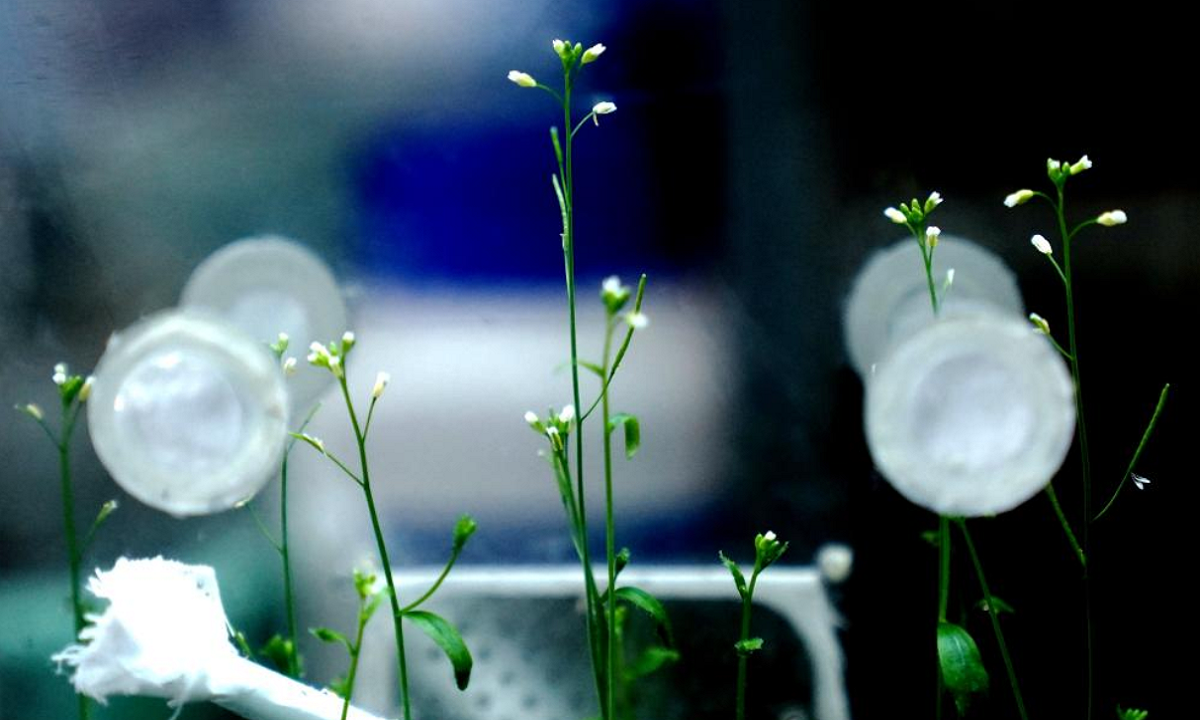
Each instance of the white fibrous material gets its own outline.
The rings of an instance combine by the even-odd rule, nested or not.
[[[96,369],[92,393],[87,404],[90,433],[98,455],[117,483],[143,503],[179,517],[224,511],[253,496],[277,471],[287,432],[288,400],[281,371],[268,349],[217,318],[171,311],[153,316],[114,336]]]
[[[131,560],[121,557],[110,571],[97,571],[87,585],[91,593],[110,604],[102,614],[89,616],[90,624],[80,632],[79,641],[51,658],[75,669],[71,679],[76,691],[104,703],[113,695],[134,695],[167,699],[169,705],[178,708],[187,702],[213,701],[251,720],[333,720],[341,716],[342,700],[332,693],[311,688],[242,658],[229,641],[229,626],[219,595],[216,577],[212,567],[185,564],[161,558]],[[348,716],[357,720],[376,720],[374,715],[352,708]]]
[[[1073,387],[1065,363],[1049,342],[1020,319],[984,315],[940,320],[894,348],[867,382],[865,424],[870,451],[877,467],[898,491],[913,502],[946,516],[977,516],[1009,511],[1044,488],[1059,468],[1072,442],[1075,418]]]
[[[858,273],[847,302],[843,324],[847,349],[853,365],[861,377],[868,377],[872,366],[881,360],[894,345],[903,341],[933,321],[933,314],[920,254],[912,238],[899,242],[873,255]],[[935,283],[940,289],[948,271],[954,270],[953,287],[945,292],[940,314],[944,318],[993,313],[1023,316],[1023,302],[1013,273],[995,254],[958,236],[941,234],[934,254],[933,275]]]

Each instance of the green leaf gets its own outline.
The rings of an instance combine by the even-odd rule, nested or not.
[[[669,617],[664,607],[659,600],[644,590],[633,586],[617,587],[616,596],[619,600],[623,600],[640,609],[650,616],[655,623],[657,632],[667,647],[674,647],[674,642]]]
[[[470,652],[458,631],[446,620],[435,614],[425,611],[413,610],[404,614],[405,618],[411,621],[437,644],[443,650],[453,667],[456,684],[459,690],[465,690],[469,683],[473,662]]]
[[[640,426],[637,417],[626,413],[620,413],[610,417],[608,425],[608,432],[611,433],[619,426],[624,426],[625,444],[626,458],[630,459],[635,455],[640,447]]]
[[[627,682],[653,673],[665,665],[678,661],[680,657],[679,652],[673,649],[659,646],[650,646],[641,655],[625,668],[624,674]]]
[[[740,596],[745,599],[747,591],[747,585],[743,574],[736,562],[729,558],[719,551],[719,556],[722,562],[732,574]]]
[[[1148,711],[1134,708],[1123,709],[1118,704],[1117,709],[1117,715],[1120,720],[1146,720],[1149,714]]]
[[[750,638],[735,643],[735,650],[739,656],[747,656],[752,653],[759,650],[763,647],[764,642],[762,638]]]
[[[345,636],[338,632],[328,628],[321,627],[310,629],[310,633],[318,639],[326,643],[335,644],[339,643],[345,646],[348,652],[353,653],[353,646],[349,640]]]
[[[595,363],[589,362],[590,361],[579,360],[578,365],[594,373],[598,377],[603,380],[605,375],[603,368]]]
[[[986,692],[989,685],[988,674],[983,665],[977,646],[966,630],[959,626],[948,622],[940,622],[937,629],[937,643],[939,664],[945,688],[953,694],[959,714],[966,713],[973,695]]]
[[[284,638],[278,634],[274,634],[260,649],[259,654],[268,659],[279,672],[286,674],[290,671],[292,659],[295,649],[291,641]]]

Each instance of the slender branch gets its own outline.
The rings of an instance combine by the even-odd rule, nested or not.
[[[1163,387],[1154,411],[1150,420],[1132,457],[1121,480],[1112,496],[1099,513],[1093,519],[1093,523],[1104,516],[1113,504],[1129,479],[1157,423],[1159,417],[1165,405],[1170,387],[1169,382]]]
[[[1087,559],[1086,554],[1078,541],[1060,504],[1052,484],[1048,484],[1044,490],[1051,504],[1057,518],[1067,538],[1070,545],[1082,567],[1086,570],[1087,564]]]

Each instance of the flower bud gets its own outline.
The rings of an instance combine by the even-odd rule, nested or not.
[[[1034,191],[1029,189],[1021,189],[1006,196],[1004,203],[1005,206],[1011,208],[1025,203],[1035,195]]]
[[[1069,174],[1073,176],[1078,174],[1092,167],[1092,163],[1086,154],[1085,154],[1075,163],[1069,167]]]
[[[508,79],[517,85],[524,88],[531,88],[537,86],[537,81],[529,74],[515,70],[513,70],[508,73]]]
[[[909,222],[905,214],[893,207],[889,207],[884,210],[885,216],[894,223],[903,225]]]
[[[1041,253],[1045,255],[1051,255],[1053,251],[1052,247],[1046,238],[1039,234],[1034,234],[1031,239],[1031,244]]]
[[[1101,214],[1096,220],[1097,223],[1106,227],[1111,227],[1122,224],[1127,223],[1127,217],[1124,211],[1118,209],[1116,210],[1108,211]]]
[[[372,391],[372,398],[376,400],[380,398],[390,381],[390,374],[381,370],[377,375]]]
[[[598,43],[585,50],[582,56],[581,64],[588,64],[595,61],[606,50],[606,46]]]

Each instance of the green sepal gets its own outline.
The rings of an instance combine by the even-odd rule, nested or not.
[[[1148,711],[1134,708],[1123,709],[1118,704],[1117,709],[1117,715],[1120,720],[1146,720],[1148,716]]]
[[[992,608],[994,608],[997,614],[1015,614],[1015,609],[1008,603],[999,597],[991,594],[990,599]],[[982,598],[974,604],[976,608],[988,612],[989,610],[989,603],[988,598]]]
[[[311,628],[309,632],[315,637],[323,642],[331,644],[342,644],[352,655],[354,651],[352,643],[343,634],[328,628],[321,627],[317,628]]]
[[[650,646],[624,669],[624,677],[628,682],[651,674],[667,664],[677,662],[681,656],[676,649],[659,646]]]
[[[724,553],[719,551],[719,557],[721,561],[730,572],[736,584],[740,597],[745,598],[748,591],[745,577],[736,562],[724,555]]]
[[[453,666],[456,684],[459,690],[465,690],[468,686],[473,664],[473,660],[468,648],[457,630],[449,622],[437,615],[426,611],[415,610],[404,613],[403,617],[411,621],[441,648]]]
[[[944,685],[952,694],[959,714],[966,713],[974,694],[985,693],[990,685],[987,672],[983,665],[977,645],[965,629],[952,623],[940,622],[937,629],[938,659]]]
[[[631,552],[628,547],[623,547],[616,555],[614,559],[614,576],[618,576],[625,567],[629,564],[631,557]]]
[[[736,651],[739,656],[748,656],[752,653],[761,649],[764,643],[763,638],[749,638],[745,640],[738,641],[734,646]]]
[[[234,642],[244,658],[253,659],[255,655],[244,633],[239,630],[234,630],[232,634]]]
[[[640,447],[640,425],[636,416],[625,413],[618,413],[610,418],[608,424],[608,432],[612,433],[619,426],[624,426],[625,452],[627,459],[631,459],[637,452]]]
[[[476,531],[478,526],[475,520],[469,514],[463,514],[457,521],[453,531],[453,552],[460,552],[470,538]]]
[[[657,632],[660,638],[668,648],[675,646],[669,617],[664,607],[659,600],[649,593],[639,588],[632,586],[617,587],[616,594],[617,600],[623,600],[645,612],[655,623]]]
[[[261,647],[258,654],[268,660],[281,673],[288,674],[292,665],[292,659],[296,650],[291,641],[276,633]]]

